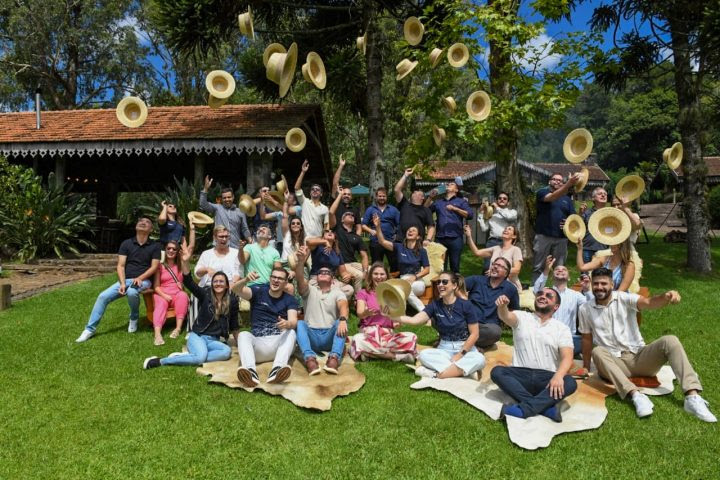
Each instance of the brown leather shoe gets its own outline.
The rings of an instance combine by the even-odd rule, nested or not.
[[[312,376],[316,375],[321,373],[321,372],[320,368],[316,359],[316,357],[309,357],[305,360],[305,364],[309,375]]]
[[[328,373],[337,375],[336,374],[338,373],[337,369],[339,368],[339,364],[338,357],[334,355],[333,356],[329,356],[328,360],[327,360],[323,369]]]

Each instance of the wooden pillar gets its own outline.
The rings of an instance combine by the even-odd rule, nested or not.
[[[248,157],[246,172],[246,187],[245,192],[251,195],[262,186],[269,185],[273,162],[272,154],[267,153],[251,153]]]
[[[203,185],[205,173],[205,158],[201,153],[195,157],[194,162],[194,183],[197,184]]]
[[[55,160],[55,179],[56,185],[60,186],[64,184],[66,180],[66,159],[63,157],[57,157]]]
[[[4,284],[0,284],[0,311],[10,308],[11,304],[11,284],[7,283],[2,283]]]

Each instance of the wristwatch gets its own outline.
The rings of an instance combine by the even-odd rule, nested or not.
[[[461,353],[463,356],[467,354],[468,352],[467,350],[463,349],[462,348]]]
[[[347,323],[347,318],[343,316],[340,316],[339,319],[339,321],[346,321]]]

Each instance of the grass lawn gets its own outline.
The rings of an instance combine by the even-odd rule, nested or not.
[[[510,443],[504,423],[491,420],[480,411],[443,392],[409,389],[415,378],[403,365],[374,361],[358,367],[368,378],[360,392],[334,400],[332,411],[321,413],[300,409],[284,399],[257,392],[251,394],[207,383],[191,366],[142,371],[142,359],[153,354],[165,355],[182,347],[182,340],[167,339],[165,347],[153,347],[150,326],[146,325],[134,336],[127,333],[127,305],[119,300],[110,306],[95,338],[80,346],[74,343],[86,321],[97,294],[113,280],[111,275],[21,301],[0,315],[2,379],[0,385],[0,479],[71,478],[225,478],[268,477],[317,478],[500,478],[718,478],[720,437],[717,424],[706,424],[684,413],[679,388],[670,396],[654,398],[655,412],[649,419],[638,420],[631,405],[615,396],[607,399],[608,418],[598,430],[560,435],[545,450],[523,451]],[[655,238],[650,245],[638,245],[645,262],[643,283],[655,294],[674,287],[684,296],[681,305],[643,314],[642,331],[647,341],[672,332],[682,341],[707,390],[705,395],[716,415],[720,415],[720,325],[718,321],[719,274],[701,278],[683,271],[684,245],[668,245]],[[463,264],[465,273],[478,272],[480,263],[466,255]],[[436,338],[430,328],[416,328],[422,344]],[[714,267],[720,266],[720,242],[714,242]]]

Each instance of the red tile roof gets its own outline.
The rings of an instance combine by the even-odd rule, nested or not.
[[[452,161],[448,161],[444,166],[440,166],[431,173],[432,179],[453,179],[457,176],[464,177],[484,168],[492,165],[492,162],[474,162]]]
[[[452,179],[458,176],[465,178],[480,170],[490,167],[494,167],[494,163],[490,162],[449,162],[444,166],[438,168],[430,174],[434,180],[441,180]],[[599,166],[595,165],[590,166],[582,164],[558,163],[537,163],[531,164],[550,173],[556,172],[561,173],[565,176],[579,171],[584,167],[589,169],[589,181],[600,182],[606,182],[610,179]]]
[[[205,106],[149,107],[147,121],[139,128],[127,128],[119,122],[114,109],[47,111],[41,112],[41,129],[36,129],[35,112],[25,112],[0,114],[0,143],[65,142],[167,139],[199,139],[284,137],[288,129],[299,126],[320,108],[315,105],[295,105],[291,104],[275,105],[227,105],[215,110]]]
[[[575,164],[567,163],[535,163],[536,166],[552,173],[560,173],[566,178],[571,174],[580,172],[582,168],[587,168],[589,172],[589,182],[608,182],[610,179],[600,167],[596,165]]]
[[[715,177],[720,176],[720,157],[704,157],[705,162],[707,166],[708,171],[707,173],[707,177]],[[680,177],[684,177],[684,171],[681,167],[675,171]]]

